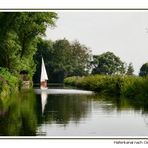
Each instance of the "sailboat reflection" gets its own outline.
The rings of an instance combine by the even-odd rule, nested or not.
[[[47,99],[48,95],[46,91],[42,91],[41,93],[41,97],[42,111],[42,115],[44,112],[45,106],[47,102]]]

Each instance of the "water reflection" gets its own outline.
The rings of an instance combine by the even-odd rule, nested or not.
[[[42,115],[44,113],[44,109],[47,102],[47,99],[48,95],[46,91],[42,91],[41,94],[41,98],[42,110]]]
[[[43,122],[47,123],[51,123],[62,124],[67,125],[70,121],[74,121],[76,124],[81,118],[85,118],[90,111],[88,110],[92,109],[90,107],[90,101],[88,100],[89,96],[85,95],[65,95],[48,95],[48,99],[45,110],[44,111],[44,117]]]
[[[52,89],[47,91],[40,91],[40,93],[35,94],[34,91],[29,90],[27,91],[23,91],[18,94],[14,94],[7,98],[0,98],[0,136],[31,136],[42,135],[46,136],[51,135],[51,136],[58,135],[56,136],[66,135],[68,136],[73,135],[80,136],[78,135],[89,136],[123,136],[121,135],[128,136],[128,135],[139,136],[148,135],[148,98],[140,98],[136,100],[129,99],[125,98],[112,97],[108,96],[100,96],[96,94],[88,93],[81,93],[81,90],[74,90]]]
[[[14,136],[21,135],[23,136],[36,135],[36,127],[37,123],[35,109],[35,95],[33,91],[24,91],[26,92],[11,95],[9,98],[2,98],[0,101],[0,135],[3,136]]]
[[[144,100],[136,103],[135,104],[135,100],[130,100],[126,98],[119,98],[107,96],[100,96],[96,94],[90,94],[92,95],[84,94],[57,94],[51,93],[53,94],[48,94],[47,103],[44,111],[44,115],[42,119],[42,124],[39,125],[38,130],[38,135],[41,135],[42,132],[44,135],[53,136],[68,136],[73,135],[78,136],[82,135],[85,136],[89,135],[89,136],[93,135],[100,136],[118,136],[122,135],[127,136],[147,135],[148,131],[145,126],[146,124],[146,116],[143,116],[142,111],[145,111],[145,107],[146,105]],[[141,131],[137,129],[137,125],[141,125]],[[135,126],[132,125],[135,124]],[[138,105],[139,102],[139,106]]]

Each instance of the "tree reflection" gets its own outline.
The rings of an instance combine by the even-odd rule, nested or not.
[[[0,100],[0,135],[3,136],[19,136],[17,135],[25,136],[29,135],[31,136],[36,135],[36,131],[37,121],[35,110],[35,96],[33,91],[23,91],[18,94],[14,94],[8,98],[4,98]]]
[[[62,124],[66,125],[71,121],[77,123],[79,122],[81,118],[85,119],[91,111],[92,107],[91,104],[93,101],[93,108],[99,109],[100,108],[105,112],[110,113],[116,110],[118,112],[122,111],[123,110],[135,110],[139,111],[141,110],[145,111],[148,110],[148,103],[147,99],[135,100],[125,98],[121,97],[101,96],[100,97],[97,93],[96,95],[70,95],[48,95],[47,103],[45,106],[43,115],[41,110],[40,108],[40,116],[37,118],[40,119],[40,123],[51,123]],[[96,104],[95,102],[96,100]],[[41,104],[40,107],[41,108]]]
[[[46,100],[47,95],[41,94],[43,95],[35,95],[33,91],[23,91],[18,94],[14,94],[7,98],[0,98],[0,136],[35,136],[38,128],[42,123],[49,124],[58,124],[62,126],[66,126],[72,122],[76,124],[88,117],[92,113],[92,109],[99,110],[106,112],[108,115],[115,111],[119,112],[125,110],[136,110],[141,112],[145,123],[148,124],[148,99],[146,98],[129,99],[125,98],[107,96],[91,95],[66,94],[58,95],[54,94],[54,95],[49,94]]]
[[[65,125],[69,123],[69,121],[72,121],[76,123],[79,122],[80,118],[85,118],[86,114],[87,115],[89,108],[90,110],[90,105],[91,101],[87,95],[49,95],[48,97],[48,101],[46,105],[45,104],[45,109],[43,117],[43,122],[47,122],[49,123],[56,122],[56,124],[65,124]]]
[[[131,99],[123,97],[119,97],[107,96],[101,96],[97,94],[98,95],[96,95],[93,97],[96,102],[96,100],[99,101],[104,101],[105,103],[104,110],[111,110],[116,109],[118,112],[124,110],[128,110],[132,109],[135,110],[139,111],[137,110],[142,110],[142,112],[148,112],[148,98],[143,98]],[[112,104],[110,106],[106,105],[108,104]]]

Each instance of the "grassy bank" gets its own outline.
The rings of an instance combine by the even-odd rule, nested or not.
[[[129,76],[114,76],[96,75],[92,75],[84,77],[79,77],[73,76],[75,77],[69,77],[64,80],[64,82],[65,84],[75,86],[83,89],[90,90],[94,91],[101,94],[109,95],[126,97],[131,98],[148,98],[148,77]]]
[[[19,83],[19,79],[8,71],[8,70],[4,68],[0,68],[0,98],[2,98],[8,95],[12,92],[16,91],[18,89]]]

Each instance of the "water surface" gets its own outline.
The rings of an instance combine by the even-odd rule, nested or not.
[[[55,136],[93,136],[148,136],[148,102],[146,98],[139,100],[130,100],[125,98],[111,97],[106,97],[97,95],[90,91],[86,91],[68,88],[65,89],[61,88],[51,88],[45,91],[41,91],[40,89],[36,89],[31,91],[23,91],[19,94],[13,95],[9,98],[4,98],[0,100],[0,135],[4,136]]]

